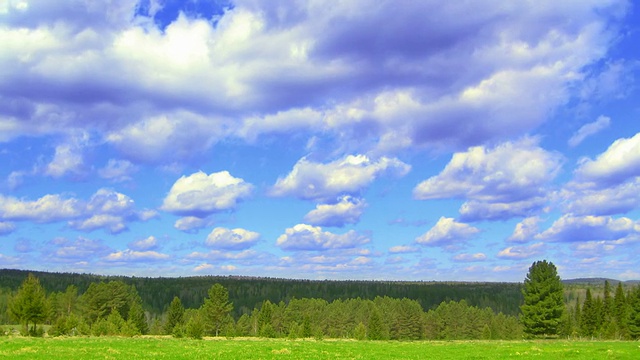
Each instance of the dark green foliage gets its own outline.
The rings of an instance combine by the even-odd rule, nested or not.
[[[640,285],[638,285],[629,296],[630,311],[628,323],[628,328],[629,334],[632,339],[636,340],[640,339]]]
[[[169,335],[170,334],[174,334],[174,330],[177,325],[178,329],[183,325],[184,318],[184,314],[185,310],[179,297],[175,296],[170,305],[167,313],[167,317],[164,326],[164,333]],[[175,337],[182,337],[182,332],[178,332],[174,335],[178,335]]]
[[[223,326],[228,314],[233,310],[233,304],[229,303],[229,297],[227,289],[220,284],[215,284],[208,290],[208,296],[204,301],[202,308],[205,325],[206,328],[210,329],[215,336],[219,336],[219,333]]]
[[[12,298],[9,304],[9,310],[11,315],[15,320],[24,325],[24,333],[29,335],[40,336],[39,332],[37,328],[37,323],[42,323],[48,318],[49,312],[49,305],[46,298],[46,294],[39,281],[33,274],[29,274],[27,278],[22,284],[16,295]],[[29,324],[34,324],[31,329],[28,328]]]
[[[629,337],[628,326],[629,319],[628,316],[629,312],[628,309],[629,307],[622,287],[622,283],[618,283],[615,293],[613,303],[613,310],[612,310],[614,321],[616,325],[617,330],[616,337],[623,339]]]
[[[383,321],[382,317],[378,308],[374,305],[370,313],[368,322],[367,327],[367,338],[370,340],[384,340],[388,338],[388,331]]]
[[[598,310],[595,302],[592,296],[591,289],[587,289],[585,300],[582,307],[580,324],[581,334],[584,336],[591,337],[595,336],[598,326],[597,312]]]
[[[202,339],[204,335],[205,331],[205,321],[201,312],[202,311],[194,311],[189,318],[186,324],[186,329],[185,334],[189,337],[195,339]]]
[[[322,281],[237,277],[205,276],[173,278],[149,278],[63,273],[33,272],[39,279],[47,292],[64,292],[68,285],[75,285],[79,294],[83,294],[94,283],[118,281],[135,286],[144,304],[144,308],[153,314],[162,314],[175,295],[179,296],[185,308],[197,308],[201,306],[209,288],[215,283],[219,283],[229,291],[229,301],[234,304],[234,318],[238,319],[242,314],[250,312],[254,306],[268,300],[275,304],[281,301],[288,302],[295,298],[321,298],[329,302],[339,299],[345,300],[359,298],[372,300],[379,296],[386,296],[397,299],[408,298],[419,302],[424,311],[435,308],[443,301],[457,301],[465,299],[470,306],[489,307],[494,311],[510,315],[517,315],[522,301],[521,285],[516,283],[491,283],[388,281]],[[28,275],[27,271],[8,269],[0,269],[0,311],[2,306],[2,289],[16,290]]]
[[[524,302],[521,308],[522,315],[521,319],[526,333],[532,336],[541,336],[558,335],[561,325],[561,321],[565,308],[563,296],[563,286],[557,273],[557,269],[553,263],[544,260],[533,263],[524,281],[523,291]]]

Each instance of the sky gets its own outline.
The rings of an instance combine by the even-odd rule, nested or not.
[[[311,279],[478,281],[522,281],[534,260],[553,261],[561,278],[604,277],[622,280],[640,279],[640,3],[617,0],[544,1],[226,0],[0,0],[0,268],[154,277],[226,275]]]

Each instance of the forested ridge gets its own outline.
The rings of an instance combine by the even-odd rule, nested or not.
[[[15,291],[27,277],[30,272],[37,277],[47,292],[64,292],[69,285],[77,286],[79,295],[84,293],[91,283],[103,281],[119,281],[135,287],[142,300],[144,309],[153,314],[162,314],[175,296],[179,296],[185,308],[197,308],[202,304],[208,289],[217,282],[228,289],[230,301],[234,304],[233,316],[237,318],[250,311],[256,306],[267,300],[273,303],[288,302],[292,299],[315,298],[328,301],[353,299],[358,298],[372,300],[379,296],[400,299],[405,298],[417,301],[425,311],[435,308],[444,301],[456,301],[465,300],[467,304],[481,308],[490,308],[496,313],[501,312],[507,315],[517,315],[522,302],[521,283],[465,282],[362,281],[304,280],[251,277],[221,276],[205,276],[161,278],[114,276],[105,276],[89,274],[43,272],[7,269],[0,269],[0,289]]]

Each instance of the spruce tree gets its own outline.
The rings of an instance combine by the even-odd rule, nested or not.
[[[45,291],[41,285],[39,279],[29,272],[27,279],[25,279],[17,293],[11,300],[9,304],[9,312],[13,318],[23,324],[25,328],[25,333],[36,335],[36,325],[43,322],[47,319],[49,312],[49,308]],[[28,324],[33,324],[33,328],[29,331]]]
[[[631,293],[629,296],[629,302],[630,306],[629,308],[630,312],[629,317],[628,328],[630,336],[632,339],[636,340],[640,339],[640,284]]]
[[[204,320],[207,327],[217,336],[218,336],[227,316],[233,310],[233,304],[229,303],[229,297],[228,290],[218,283],[215,283],[208,291],[208,298],[205,298],[202,308],[204,312]]]
[[[623,339],[628,337],[628,306],[626,297],[621,282],[619,282],[615,292],[613,303],[613,314],[614,320],[616,324],[617,329],[618,337]]]
[[[526,333],[532,336],[540,336],[557,335],[561,327],[561,321],[565,308],[563,296],[563,286],[557,273],[557,269],[553,263],[544,260],[533,263],[524,281],[522,292],[524,296],[524,302],[521,308],[522,315],[521,319]]]
[[[591,290],[588,288],[586,292],[585,299],[582,309],[580,328],[581,328],[581,334],[584,336],[591,337],[595,336],[598,326],[598,310],[596,302],[592,296]]]
[[[174,333],[175,326],[181,327],[183,324],[184,314],[185,310],[179,297],[175,296],[170,305],[168,310],[167,315],[166,321],[164,325],[164,333],[169,335]]]

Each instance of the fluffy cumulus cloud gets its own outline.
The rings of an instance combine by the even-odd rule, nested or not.
[[[360,234],[353,230],[351,230],[343,234],[337,234],[322,230],[322,228],[305,224],[298,224],[291,228],[286,229],[284,234],[280,235],[275,244],[284,250],[295,251],[307,250],[312,251],[322,251],[332,249],[347,249],[356,247],[371,242],[367,236]]]
[[[154,250],[158,248],[159,244],[159,243],[158,239],[154,236],[150,236],[143,239],[136,240],[129,243],[129,248],[137,251],[141,251]]]
[[[111,253],[103,259],[110,262],[149,262],[164,261],[169,259],[171,257],[169,255],[160,253],[155,251],[138,251],[127,249],[122,251],[118,251]]]
[[[488,258],[487,257],[484,253],[477,253],[473,254],[461,253],[463,254],[458,254],[453,257],[452,259],[457,262],[475,262],[484,261]]]
[[[306,214],[304,218],[305,223],[320,226],[330,226],[341,227],[347,224],[354,224],[358,222],[367,205],[365,200],[348,196],[344,196],[339,198],[337,203],[333,204],[318,204],[315,209]]]
[[[538,224],[543,220],[537,216],[533,216],[524,219],[517,224],[511,236],[506,241],[513,242],[522,243],[527,242],[533,239],[535,235],[537,235],[539,231]]]
[[[409,172],[410,166],[395,158],[384,157],[374,160],[364,155],[349,155],[342,158],[326,164],[313,162],[304,158],[298,161],[290,173],[285,177],[280,177],[270,191],[273,196],[295,196],[302,199],[319,200],[334,199],[338,196],[346,194],[357,195],[379,176],[388,173],[398,176],[404,176]]]
[[[500,251],[497,255],[498,258],[506,259],[519,260],[526,259],[541,255],[544,247],[544,243],[537,243],[527,246],[514,246],[508,247]]]
[[[260,237],[259,233],[254,232],[239,228],[233,229],[229,229],[221,227],[217,227],[211,231],[205,242],[206,245],[214,248],[226,250],[244,250],[249,248],[256,244]]]
[[[493,148],[473,147],[466,152],[456,153],[441,173],[422,182],[416,186],[413,193],[415,198],[422,200],[453,198],[468,199],[459,210],[464,221],[506,219],[516,216],[526,216],[541,209],[546,203],[547,186],[559,171],[561,164],[560,156],[540,148],[536,140],[528,137],[516,142],[507,142]]]
[[[234,177],[226,171],[222,171],[208,175],[203,172],[198,172],[188,176],[183,176],[174,183],[164,200],[161,209],[175,214],[200,217],[204,217],[210,214],[222,211],[235,209],[239,201],[250,196],[253,186],[242,179]]]
[[[123,194],[104,188],[98,190],[87,202],[71,197],[64,197],[60,195],[45,195],[37,200],[31,201],[7,197],[0,195],[0,220],[29,221],[41,223],[48,223],[62,221],[67,221],[69,226],[75,229],[83,231],[92,231],[98,229],[105,229],[112,233],[118,233],[127,229],[127,223],[134,221],[145,221],[155,216],[155,212],[151,210],[140,211],[135,209],[134,200]]]
[[[575,174],[578,180],[595,183],[597,185],[615,185],[640,176],[640,132],[629,138],[624,138],[616,140],[605,152],[601,154],[595,159],[584,158],[580,162]]]
[[[566,212],[578,215],[612,215],[625,213],[640,207],[640,132],[629,138],[622,138],[613,142],[606,151],[600,154],[594,159],[582,158],[579,162],[574,174],[574,180],[566,185],[560,195]]]
[[[545,241],[566,242],[579,242],[609,240],[619,240],[627,238],[638,238],[640,235],[640,223],[625,217],[619,218],[615,218],[608,216],[574,216],[569,214],[563,216],[554,222],[550,228],[537,235],[536,239]]]
[[[458,222],[451,218],[441,217],[435,225],[428,231],[414,240],[419,244],[429,246],[456,247],[464,243],[481,231],[479,229],[467,224]]]

